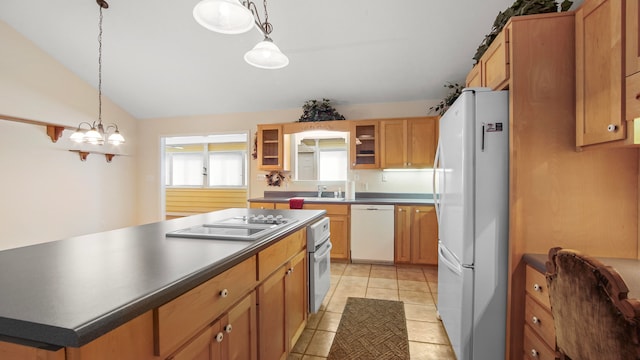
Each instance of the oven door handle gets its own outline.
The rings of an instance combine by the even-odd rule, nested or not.
[[[319,254],[315,253],[314,256],[315,259],[319,259],[325,257],[330,251],[332,247],[333,247],[331,242],[328,242],[328,245],[326,250],[323,254]]]

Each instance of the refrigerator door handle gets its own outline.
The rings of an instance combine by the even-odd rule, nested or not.
[[[462,274],[462,267],[453,254],[439,241],[438,247],[439,255],[439,261],[446,265],[446,267],[458,275]]]
[[[441,205],[440,198],[443,193],[444,187],[444,170],[440,168],[441,152],[441,143],[439,140],[438,143],[434,160],[434,166],[432,180],[432,191],[433,195],[434,205],[438,226],[441,226],[440,223]],[[436,192],[436,178],[438,171],[442,172],[441,180],[438,184],[443,188]]]

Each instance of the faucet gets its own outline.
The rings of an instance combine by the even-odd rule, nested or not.
[[[323,191],[327,190],[327,186],[325,185],[318,185],[317,188],[318,190],[317,197],[322,197]]]

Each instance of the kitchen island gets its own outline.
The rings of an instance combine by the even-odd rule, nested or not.
[[[229,287],[240,282],[242,295],[259,292],[261,284],[289,259],[283,254],[305,253],[305,227],[321,218],[325,212],[317,210],[278,210],[228,209],[221,211],[39,244],[0,252],[0,358],[9,358],[23,345],[31,349],[44,351],[41,358],[70,359],[94,358],[95,352],[82,358],[82,350],[107,339],[106,343],[97,347],[112,352],[104,358],[165,358],[183,347],[183,338],[200,332],[226,309],[205,310],[212,313],[197,319],[193,329],[183,330],[177,335],[166,333],[164,323],[180,326],[180,316],[171,320],[172,313],[181,313],[171,305],[185,296],[188,306],[197,314],[200,294],[206,294],[208,283],[219,278],[228,279]],[[218,240],[166,237],[167,232],[231,218],[259,214],[281,215],[294,221],[279,226],[278,230],[253,241]],[[129,355],[117,351],[117,347],[131,344],[117,344],[117,339],[128,339],[142,347]],[[219,294],[221,298],[239,300],[240,294]],[[274,256],[270,249],[282,246],[281,255]],[[124,328],[126,336],[108,337]],[[137,339],[138,332],[150,330]]]

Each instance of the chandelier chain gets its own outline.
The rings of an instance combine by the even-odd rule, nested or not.
[[[102,31],[103,15],[103,7],[99,5],[99,26],[98,45],[99,43],[98,52],[98,93],[99,97],[98,120],[99,124],[101,124],[102,95],[102,90],[101,92],[102,84],[102,35],[103,29]]]

